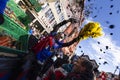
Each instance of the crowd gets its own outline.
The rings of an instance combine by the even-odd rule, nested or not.
[[[72,62],[72,61],[69,62],[67,57],[67,59],[63,58],[62,59],[58,58],[57,59],[49,68],[44,74],[41,75],[43,76],[39,75],[37,76],[36,80],[119,80],[119,76],[112,73],[108,73],[103,71],[101,72],[96,68],[94,68],[94,66],[90,61],[83,57],[79,56],[76,60]]]
[[[56,68],[54,68],[54,65],[52,66],[51,67],[46,73],[47,74],[45,74],[41,77],[37,77],[37,80],[94,80],[93,67],[91,62],[83,58],[80,58],[72,64],[71,63],[62,65]]]

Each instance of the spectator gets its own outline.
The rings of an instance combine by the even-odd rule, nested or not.
[[[52,31],[51,31],[50,35],[46,37],[39,42],[34,46],[33,47],[32,49],[33,51],[36,55],[39,63],[44,63],[48,58],[49,57],[53,54],[53,51],[56,51],[52,49],[59,49],[60,48],[69,46],[78,40],[79,39],[73,39],[72,41],[65,43],[59,41],[60,37],[61,37],[61,33],[57,33],[58,29],[63,25],[69,22],[74,23],[76,22],[76,20],[72,18],[71,18],[67,20],[65,20],[62,22],[54,26],[54,30]]]
[[[100,78],[102,79],[100,80],[106,80],[107,78],[107,73],[106,73],[103,71],[102,71],[99,77]]]
[[[76,62],[74,62],[72,70],[72,72],[68,73],[66,77],[66,74],[64,73],[65,71],[60,72],[60,70],[58,74],[57,72],[59,71],[56,72],[56,71],[51,72],[50,74],[45,77],[44,78],[43,80],[94,80],[93,67],[92,63],[89,61],[83,58],[79,58]],[[54,75],[54,79],[53,78]]]

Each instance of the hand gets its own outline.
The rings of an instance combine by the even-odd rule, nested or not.
[[[77,20],[73,18],[69,18],[69,20],[68,21],[72,23],[77,23]]]

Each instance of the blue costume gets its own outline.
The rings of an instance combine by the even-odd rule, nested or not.
[[[59,49],[60,48],[69,46],[78,40],[77,38],[76,38],[69,42],[65,43],[61,42],[56,39],[54,39],[54,36],[58,34],[57,32],[60,27],[69,22],[72,22],[70,23],[75,22],[76,22],[76,20],[72,18],[68,19],[70,20],[65,20],[60,23],[56,25],[54,25],[54,27],[53,31],[51,31],[50,35],[39,42],[38,41],[38,45],[37,43],[34,47],[33,45],[32,51],[36,54],[37,59],[42,62],[43,62],[55,52],[51,51],[51,48],[55,50],[55,49]]]
[[[7,1],[9,0],[0,0],[0,14],[3,14],[6,7]]]
[[[44,49],[41,50],[43,51],[39,51],[37,55],[37,59],[41,61],[42,62],[43,62],[54,53],[55,52],[53,52],[50,50],[51,48],[48,44]],[[62,42],[60,42],[56,40],[55,42],[54,38],[52,42],[53,42],[52,48],[55,49],[54,50],[62,47]],[[44,43],[43,42],[43,44],[44,44]]]

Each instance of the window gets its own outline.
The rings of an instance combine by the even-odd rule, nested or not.
[[[45,14],[45,16],[48,20],[50,24],[54,19],[55,19],[53,14],[50,8]]]
[[[64,15],[62,13],[59,20],[62,21],[64,20]]]
[[[40,30],[41,33],[44,29],[42,25],[37,21],[33,23],[35,24],[33,25],[36,25],[36,29]]]
[[[56,10],[58,14],[61,12],[60,3],[58,0],[55,4]]]
[[[42,7],[42,9],[43,9],[47,8],[49,5],[50,4],[46,3],[40,7]]]

